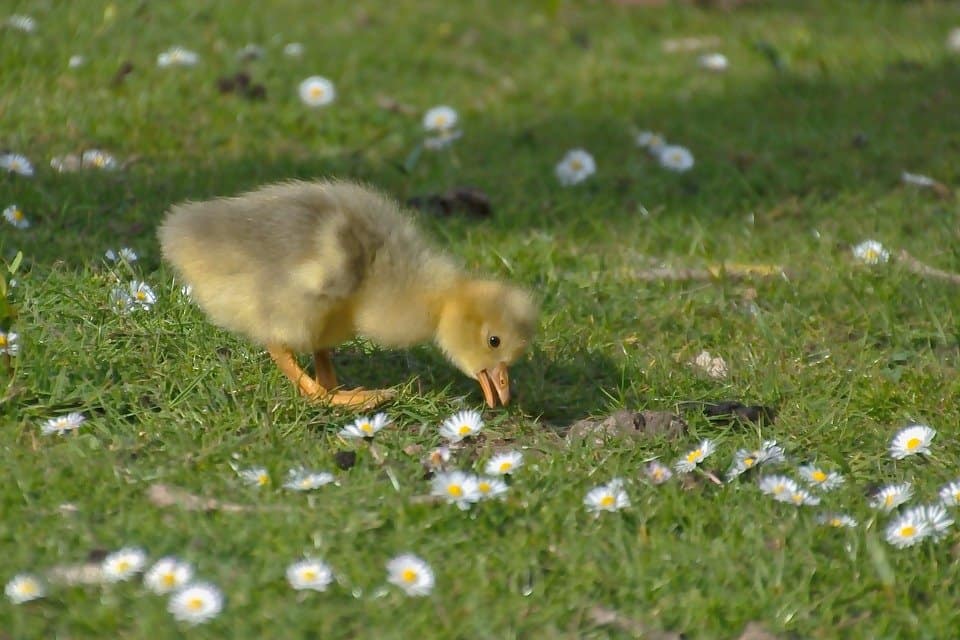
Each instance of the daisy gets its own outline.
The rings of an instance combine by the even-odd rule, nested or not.
[[[797,506],[814,506],[820,504],[820,498],[801,488],[798,488],[791,492],[785,492],[775,496],[775,499],[782,502],[788,502]]]
[[[649,131],[642,131],[636,135],[635,140],[637,146],[646,149],[656,156],[660,151],[666,144],[666,140],[661,134]]]
[[[371,438],[377,433],[390,423],[388,416],[383,412],[375,414],[372,418],[365,416],[360,416],[351,424],[343,428],[339,433],[340,437],[351,438]]]
[[[109,582],[117,582],[127,580],[143,570],[147,560],[145,552],[141,549],[133,547],[127,547],[111,553],[104,558],[101,567],[101,572],[105,580]]]
[[[31,16],[15,14],[8,17],[6,24],[11,28],[28,33],[33,33],[36,29],[36,21]]]
[[[85,63],[85,58],[81,55],[74,55],[69,58],[68,63],[68,68],[77,68],[81,66]]]
[[[111,307],[117,312],[121,314],[127,313],[134,308],[134,304],[133,300],[127,291],[121,287],[116,287],[111,291],[110,298]]]
[[[479,499],[491,499],[501,497],[506,494],[508,487],[506,483],[501,478],[493,477],[480,477],[476,479],[476,491]]]
[[[186,284],[180,287],[180,294],[184,297],[188,298],[192,298],[192,289],[193,291],[192,285]]]
[[[335,88],[332,82],[326,78],[319,76],[311,76],[301,82],[298,89],[300,98],[303,103],[310,107],[321,107],[326,106],[332,103],[336,96]]]
[[[59,173],[74,172],[80,169],[81,161],[79,157],[73,154],[69,154],[65,156],[56,156],[51,158],[50,163],[51,168],[52,168]]]
[[[4,169],[10,172],[15,173],[27,177],[33,176],[34,172],[34,168],[30,162],[24,155],[9,153],[0,155],[0,169]]]
[[[686,172],[694,166],[694,158],[691,152],[684,147],[677,145],[664,146],[660,151],[659,156],[659,163],[665,168],[679,173]]]
[[[195,583],[176,592],[169,601],[168,609],[176,620],[192,624],[197,624],[205,622],[215,617],[223,610],[223,596],[219,589],[208,583]]]
[[[909,481],[904,483],[885,486],[875,493],[870,502],[870,506],[874,508],[889,512],[908,501],[913,497],[913,490]]]
[[[162,68],[177,66],[182,66],[191,67],[197,64],[199,56],[194,52],[178,46],[174,46],[158,55],[157,62],[158,66]]]
[[[911,509],[889,524],[886,530],[886,539],[893,546],[900,548],[912,546],[931,534],[930,525],[923,514],[917,509]]]
[[[21,209],[16,205],[9,205],[3,212],[4,217],[14,228],[23,229],[30,227],[30,223]]]
[[[428,470],[433,471],[442,470],[446,464],[451,460],[451,451],[449,447],[445,446],[440,446],[429,453],[422,461],[424,465]]]
[[[425,113],[422,124],[425,130],[429,132],[446,132],[454,129],[458,121],[458,114],[454,109],[448,106],[442,105],[430,109]]]
[[[833,471],[827,472],[820,468],[814,465],[803,465],[798,468],[799,475],[809,484],[823,491],[829,491],[843,484],[845,480],[843,476],[837,472]]]
[[[891,457],[898,460],[914,454],[921,454],[929,455],[929,445],[936,434],[935,430],[926,425],[914,424],[904,428],[895,435],[889,447]]]
[[[749,451],[745,449],[740,449],[735,453],[733,463],[727,474],[728,481],[732,480],[760,464],[760,452],[756,451]]]
[[[288,473],[288,479],[283,485],[284,488],[296,491],[307,491],[315,489],[330,483],[334,481],[334,476],[328,472],[314,472],[301,468],[296,469],[291,469]]]
[[[455,414],[444,421],[440,428],[440,435],[452,443],[459,442],[464,439],[475,435],[480,432],[483,427],[483,423],[482,418],[479,412],[471,410],[465,410]]]
[[[263,467],[253,467],[253,468],[242,470],[238,470],[238,474],[243,481],[253,486],[260,487],[264,487],[270,485],[271,481],[268,471]]]
[[[469,509],[470,505],[479,499],[478,480],[474,475],[465,473],[461,471],[439,472],[432,478],[431,495],[444,498],[450,503],[454,503],[462,510]]]
[[[112,155],[104,151],[96,149],[91,149],[83,152],[81,156],[81,166],[84,168],[93,168],[107,170],[112,170],[117,168],[118,164]]]
[[[758,464],[776,464],[785,462],[786,458],[784,448],[778,445],[775,440],[763,441],[761,447],[757,453],[758,457]]]
[[[138,255],[130,248],[125,247],[116,252],[112,249],[108,249],[105,253],[105,258],[113,262],[121,261],[131,263],[138,260]]]
[[[521,452],[517,451],[507,451],[493,456],[488,462],[485,467],[485,473],[488,475],[499,475],[510,474],[523,465],[523,456]]]
[[[132,302],[133,306],[141,308],[148,311],[156,301],[156,297],[152,289],[144,282],[134,280],[130,282],[128,286],[129,290],[129,295]]]
[[[947,506],[956,506],[960,505],[960,480],[955,480],[942,487],[939,491],[939,496],[943,504]]]
[[[596,165],[593,156],[586,151],[581,149],[575,149],[567,152],[561,161],[556,165],[555,170],[557,178],[562,185],[567,186],[574,185],[582,182],[595,173],[596,169]]]
[[[291,57],[297,58],[302,56],[304,51],[304,47],[301,43],[297,42],[292,42],[285,45],[283,51],[284,55]]]
[[[144,583],[154,594],[163,595],[169,593],[186,585],[190,582],[194,574],[194,570],[191,564],[179,560],[173,557],[166,557],[157,561],[144,575]]]
[[[14,604],[21,604],[33,600],[44,597],[46,593],[45,588],[38,578],[29,574],[17,574],[5,585],[5,594],[10,601]]]
[[[43,435],[64,435],[79,428],[86,418],[80,412],[72,412],[66,415],[48,419],[41,427],[41,431]]]
[[[759,478],[758,485],[762,493],[769,495],[782,502],[785,496],[788,500],[791,495],[797,492],[799,488],[796,482],[790,478],[782,475],[772,475]]]
[[[428,596],[435,584],[435,578],[433,570],[427,562],[413,554],[404,554],[391,559],[387,564],[388,582],[397,586],[410,596]]]
[[[597,514],[602,511],[608,511],[613,512],[630,506],[630,500],[623,487],[622,479],[615,479],[607,484],[596,487],[590,490],[586,495],[584,499],[584,503],[588,511]]]
[[[882,263],[886,263],[889,259],[889,253],[880,242],[873,240],[866,240],[852,248],[855,259],[865,264],[874,265]]]
[[[306,559],[290,565],[286,571],[286,577],[293,590],[312,590],[321,592],[326,590],[333,580],[333,571],[326,563],[318,560]]]
[[[702,55],[698,59],[698,65],[705,70],[716,72],[722,72],[727,70],[729,65],[727,57],[720,53],[711,53]]]
[[[19,352],[19,335],[14,332],[5,332],[0,329],[0,355],[16,356]]]
[[[835,528],[854,528],[858,526],[858,521],[846,514],[832,513],[826,513],[818,516],[817,521],[821,524]]]
[[[945,508],[939,504],[934,504],[916,508],[915,510],[920,512],[930,529],[930,535],[934,540],[938,540],[946,536],[949,528],[954,524],[953,519],[949,517]]]
[[[651,461],[645,468],[645,473],[649,480],[655,485],[663,484],[669,480],[673,474],[669,467],[657,461]]]
[[[687,473],[693,471],[699,463],[714,452],[715,446],[713,442],[708,439],[704,439],[697,448],[690,451],[682,458],[674,464],[674,469],[680,473]]]
[[[920,174],[916,174],[903,171],[900,177],[903,183],[925,188],[931,187],[935,185],[937,182],[928,176]]]

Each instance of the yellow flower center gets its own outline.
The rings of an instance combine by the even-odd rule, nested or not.
[[[22,583],[19,588],[20,592],[25,595],[33,595],[38,591],[36,583],[31,580],[29,580]]]
[[[894,500],[895,495],[891,493],[887,495],[884,499],[884,505],[888,507],[889,507],[893,506]]]
[[[19,222],[23,220],[24,216],[23,212],[18,208],[15,208],[12,213],[12,216],[14,220]]]
[[[373,426],[368,423],[364,423],[360,425],[360,430],[365,433],[372,433],[373,429],[372,427]]]
[[[491,486],[489,482],[488,482],[483,481],[478,484],[478,488],[480,492],[485,494],[489,492],[491,490]]]
[[[257,484],[260,486],[264,486],[269,484],[270,480],[269,476],[265,474],[261,474],[257,476]]]
[[[827,478],[827,474],[822,471],[823,470],[815,469],[811,474],[812,479],[817,482],[824,482]]]
[[[7,346],[8,342],[7,336],[2,334],[0,334],[0,348],[5,347]]]
[[[792,496],[792,500],[795,504],[799,504],[803,502],[804,498],[803,494],[799,493],[794,493]]]
[[[657,468],[652,471],[651,477],[656,481],[658,481],[662,479],[664,475],[664,471],[660,468]]]
[[[505,473],[511,470],[514,463],[507,461],[500,463],[499,470],[501,473]],[[0,341],[0,347],[5,343],[1,342]]]
[[[686,457],[686,460],[691,463],[695,463],[698,462],[702,455],[702,451],[698,448],[688,453]]]
[[[446,128],[447,124],[447,118],[443,115],[436,115],[434,119],[434,123],[435,127],[441,129]]]
[[[870,248],[865,251],[864,256],[866,260],[871,261],[879,259],[879,253],[874,249]]]
[[[302,488],[310,488],[312,484],[311,479],[309,478],[305,478],[300,481],[300,485],[298,485]]]
[[[453,485],[448,486],[447,490],[450,495],[454,497],[461,497],[463,494],[463,490],[461,486],[456,484],[451,484]]]
[[[458,431],[459,435],[464,436],[469,435],[472,431],[471,427],[465,424],[460,427]]]
[[[570,161],[570,169],[574,171],[579,171],[583,169],[583,164],[579,159],[574,159]]]
[[[189,599],[186,603],[186,608],[192,611],[197,611],[203,608],[204,604],[204,600],[199,597],[194,597]]]
[[[900,536],[904,538],[908,538],[914,536],[916,532],[916,528],[912,525],[906,525],[900,529]]]
[[[323,87],[318,85],[314,85],[314,86],[310,88],[309,93],[312,98],[320,98],[324,96],[325,91]]]
[[[775,495],[778,495],[784,492],[786,487],[783,483],[775,485],[772,489],[772,493]]]
[[[125,560],[120,560],[116,566],[117,570],[121,572],[125,572],[129,570],[131,565],[129,561]]]
[[[839,518],[834,518],[830,520],[830,525],[837,528],[841,527],[843,523],[842,522]]]
[[[176,576],[172,573],[167,573],[162,576],[161,581],[162,585],[169,588],[175,586],[177,582]]]
[[[954,492],[954,499],[958,502],[960,502],[960,490],[958,490]]]
[[[907,450],[913,450],[917,448],[921,443],[921,439],[916,437],[912,437],[907,441],[906,446]]]
[[[412,569],[408,568],[403,570],[400,577],[403,582],[408,583],[412,583],[417,579],[418,575],[416,571]]]
[[[743,465],[748,468],[753,466],[755,462],[755,459],[751,457],[748,457],[743,460]]]
[[[604,507],[609,507],[614,505],[615,499],[613,495],[609,494],[603,496],[600,501],[600,505]]]
[[[308,581],[312,581],[316,580],[318,576],[316,571],[312,569],[307,569],[303,571],[302,576],[303,580]]]

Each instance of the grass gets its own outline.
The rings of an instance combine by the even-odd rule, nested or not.
[[[38,167],[35,178],[0,177],[1,207],[16,201],[35,224],[26,232],[2,227],[0,257],[25,256],[14,298],[23,350],[2,382],[0,460],[8,478],[0,490],[0,580],[130,544],[183,557],[226,593],[222,616],[187,633],[138,584],[62,588],[27,606],[0,605],[0,637],[193,637],[574,638],[629,637],[630,630],[595,626],[588,613],[597,604],[654,628],[700,638],[736,637],[749,620],[797,637],[951,637],[957,625],[958,534],[900,552],[882,541],[886,519],[867,508],[864,492],[875,483],[912,479],[921,502],[958,474],[958,299],[955,285],[917,276],[895,263],[871,269],[852,264],[849,247],[870,236],[944,270],[960,271],[956,202],[898,184],[900,170],[926,173],[949,185],[960,181],[960,61],[942,46],[960,8],[939,2],[770,3],[725,14],[680,7],[641,9],[598,3],[432,3],[273,2],[269,11],[223,2],[49,4],[38,0],[14,3],[40,23],[35,35],[4,30],[0,61],[0,146],[27,154]],[[352,343],[337,358],[342,378],[364,386],[406,384],[390,412],[397,425],[376,437],[382,460],[360,445],[356,465],[310,497],[278,489],[287,468],[302,465],[334,471],[338,429],[351,418],[300,402],[260,348],[215,328],[177,293],[152,231],[172,202],[235,193],[272,180],[325,174],[373,182],[400,198],[469,183],[490,193],[496,213],[490,221],[421,217],[427,231],[475,270],[523,282],[540,293],[544,310],[538,343],[513,374],[520,396],[508,411],[487,411],[485,436],[456,456],[464,468],[507,446],[524,448],[528,459],[505,500],[468,511],[411,500],[430,489],[410,445],[435,446],[439,421],[461,406],[478,407],[480,393],[429,347],[393,354]],[[707,466],[724,471],[734,451],[776,437],[794,461],[815,460],[845,473],[848,482],[824,501],[857,517],[861,527],[843,532],[817,526],[813,515],[763,498],[751,483],[648,486],[640,476],[644,460],[674,458],[704,436],[720,444]],[[685,439],[568,443],[559,434],[571,421],[622,407],[671,409],[681,401],[729,398],[778,407],[776,424],[764,428],[715,426],[691,413]],[[697,267],[724,261],[787,266],[789,278],[642,283],[631,275],[652,263]],[[465,134],[449,154],[425,155],[410,173],[401,166],[420,136],[419,113],[440,102],[459,109]],[[406,550],[422,555],[437,571],[436,593],[421,601],[382,591],[387,559]],[[632,145],[630,127],[655,129],[693,150],[698,164],[688,175],[668,174]],[[145,497],[157,481],[255,509],[241,513],[157,509]],[[339,578],[329,593],[300,597],[283,580],[284,567],[306,553],[327,559]],[[268,91],[264,103],[217,93],[216,78],[239,69],[234,52],[251,41],[268,52],[248,70]],[[50,156],[102,147],[133,163],[118,173],[53,174],[46,163]],[[885,449],[894,431],[911,419],[939,429],[931,460],[890,461]],[[732,66],[722,76],[698,71],[694,54],[664,54],[664,38],[716,35]],[[632,509],[594,519],[581,506],[586,490],[615,476],[627,477]],[[149,281],[160,297],[152,312],[120,316],[108,308],[111,287],[134,276]],[[597,158],[598,174],[577,188],[558,188],[552,166],[572,147],[585,147]],[[311,112],[296,100],[296,83],[315,72],[333,79],[340,97],[329,109]],[[41,421],[75,409],[90,419],[72,438],[41,437]],[[156,54],[178,42],[201,54],[192,69],[157,69]],[[725,357],[730,377],[709,380],[687,363],[704,348]],[[276,489],[243,487],[230,466],[267,466]],[[104,249],[130,245],[142,256],[130,272],[102,261]],[[753,44],[772,44],[786,63],[778,72]],[[378,107],[380,93],[414,108],[409,116]],[[280,54],[288,40],[306,43],[300,61]],[[125,60],[134,70],[116,87],[110,80]],[[65,61],[78,52],[87,65],[70,71]]]

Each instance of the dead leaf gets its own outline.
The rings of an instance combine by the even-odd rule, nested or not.
[[[235,512],[247,512],[255,509],[251,506],[222,502],[212,498],[205,498],[190,493],[186,490],[160,483],[150,485],[147,492],[148,500],[155,506],[162,508],[179,507],[188,511],[212,511]]]
[[[897,261],[907,269],[913,273],[926,277],[931,277],[944,280],[954,284],[960,284],[960,274],[950,272],[939,269],[926,264],[920,261],[914,257],[905,250],[901,250],[897,257]]]
[[[423,450],[423,446],[415,443],[406,445],[402,450],[406,455],[413,457],[418,457]]]
[[[53,584],[57,584],[68,586],[102,584],[104,581],[100,563],[88,562],[78,564],[58,565],[49,569],[46,575],[48,581]]]
[[[414,196],[408,199],[406,204],[411,207],[445,217],[461,212],[474,217],[485,218],[492,216],[492,206],[488,195],[482,190],[472,187],[456,187],[444,193],[421,196]]]
[[[111,86],[116,87],[120,86],[124,82],[126,78],[134,69],[134,65],[129,61],[124,61],[115,73],[111,81]]]
[[[687,424],[680,416],[672,412],[647,410],[636,412],[628,410],[620,410],[601,420],[595,419],[583,419],[572,424],[567,433],[568,439],[584,438],[591,437],[599,447],[609,437],[649,438],[663,435],[670,439],[676,439],[686,432]]]
[[[775,635],[766,630],[766,628],[760,622],[748,622],[743,631],[737,639],[738,640],[779,640],[778,636]]]
[[[335,465],[342,470],[348,470],[354,466],[355,467],[357,455],[355,451],[345,450],[340,450],[335,453],[334,457]]]
[[[381,108],[385,110],[410,116],[418,114],[418,110],[410,105],[400,102],[390,96],[383,94],[379,94],[376,98],[377,105]]]
[[[646,640],[682,640],[682,634],[655,629],[634,618],[628,617],[611,608],[595,605],[588,610],[588,616],[593,623],[598,626],[613,627],[621,631]]]
[[[777,411],[773,407],[762,405],[745,405],[739,401],[729,400],[714,402],[702,402],[698,401],[681,403],[680,407],[686,410],[700,410],[707,419],[717,424],[728,425],[738,422],[746,422],[761,425],[770,425],[774,423]]]

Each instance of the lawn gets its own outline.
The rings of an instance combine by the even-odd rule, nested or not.
[[[16,203],[32,225],[20,230],[0,219],[0,260],[23,256],[10,293],[21,352],[0,367],[0,462],[8,475],[0,490],[0,582],[27,571],[48,580],[47,597],[18,605],[0,601],[0,638],[582,638],[639,637],[737,638],[750,621],[783,638],[946,638],[960,625],[960,527],[901,550],[885,540],[893,515],[870,508],[868,495],[882,484],[910,481],[916,497],[900,509],[937,502],[938,488],[960,476],[960,299],[955,279],[919,273],[900,252],[943,272],[960,273],[960,212],[952,185],[960,183],[960,55],[945,45],[960,12],[953,2],[764,2],[729,12],[678,6],[650,8],[605,2],[269,2],[128,2],[23,0],[1,11],[33,16],[36,30],[0,29],[0,151],[25,154],[35,175],[0,174],[0,209]],[[368,443],[337,435],[355,416],[300,400],[262,348],[210,325],[162,261],[154,230],[171,203],[239,193],[273,180],[348,177],[376,185],[401,201],[469,185],[489,195],[493,216],[416,214],[425,232],[472,270],[528,285],[542,301],[542,320],[530,356],[512,369],[516,398],[507,409],[483,410],[484,430],[453,453],[452,468],[478,471],[494,453],[515,448],[525,455],[505,498],[464,509],[426,499],[432,487],[420,459],[441,442],[438,427],[452,412],[482,408],[480,390],[429,346],[394,353],[357,340],[337,352],[338,372],[348,384],[397,387],[400,397],[384,409],[394,422]],[[127,546],[188,561],[226,597],[222,614],[199,626],[180,624],[138,578],[113,584],[66,584],[53,573]],[[567,438],[570,423],[623,408],[681,412],[690,427],[682,436]],[[815,506],[786,505],[760,493],[758,476],[796,472],[806,462],[839,472],[847,480]],[[432,594],[418,599],[387,583],[386,562],[405,551],[427,560],[437,577]],[[425,110],[442,103],[457,109],[463,136],[446,149],[417,154]],[[639,130],[656,131],[693,152],[696,165],[684,174],[668,171],[634,141]],[[773,424],[708,422],[697,404],[724,399],[773,407]],[[655,486],[643,471],[653,458],[670,465],[707,437],[718,449],[695,472]],[[738,449],[754,449],[768,439],[785,448],[788,461],[720,484]],[[307,556],[328,562],[336,577],[326,592],[294,591],[285,579],[286,566]],[[887,449],[897,431],[915,421],[937,430],[929,453],[894,461]],[[619,477],[632,505],[596,516],[583,506],[588,490]],[[91,148],[108,150],[122,167],[59,173],[48,161]],[[117,314],[110,292],[134,279],[146,281],[158,298],[151,309]],[[553,167],[575,147],[591,152],[597,172],[578,185],[560,186]],[[298,84],[312,74],[330,78],[338,93],[332,105],[311,109],[298,99]],[[333,473],[337,481],[305,494],[281,488],[289,469],[302,466]],[[874,266],[856,260],[851,248],[868,238],[883,242],[892,258]],[[67,436],[42,435],[44,421],[76,410],[88,419]],[[177,44],[199,54],[195,66],[160,68],[156,56]],[[223,91],[217,80],[245,70],[263,97]],[[726,361],[727,375],[713,378],[691,362],[705,349]],[[697,57],[715,50],[730,59],[725,73],[701,69]],[[858,526],[834,529],[817,522],[821,512],[847,512]],[[272,479],[265,488],[245,484],[236,471],[263,466]],[[132,264],[109,262],[103,252],[125,246],[139,254]],[[903,170],[935,178],[935,189],[903,183]],[[179,493],[171,506],[150,501],[159,484]],[[263,48],[259,59],[238,62],[237,52],[251,42]],[[195,511],[183,493],[214,501]],[[676,277],[725,264],[710,277]],[[283,53],[290,41],[304,44],[301,57]]]

